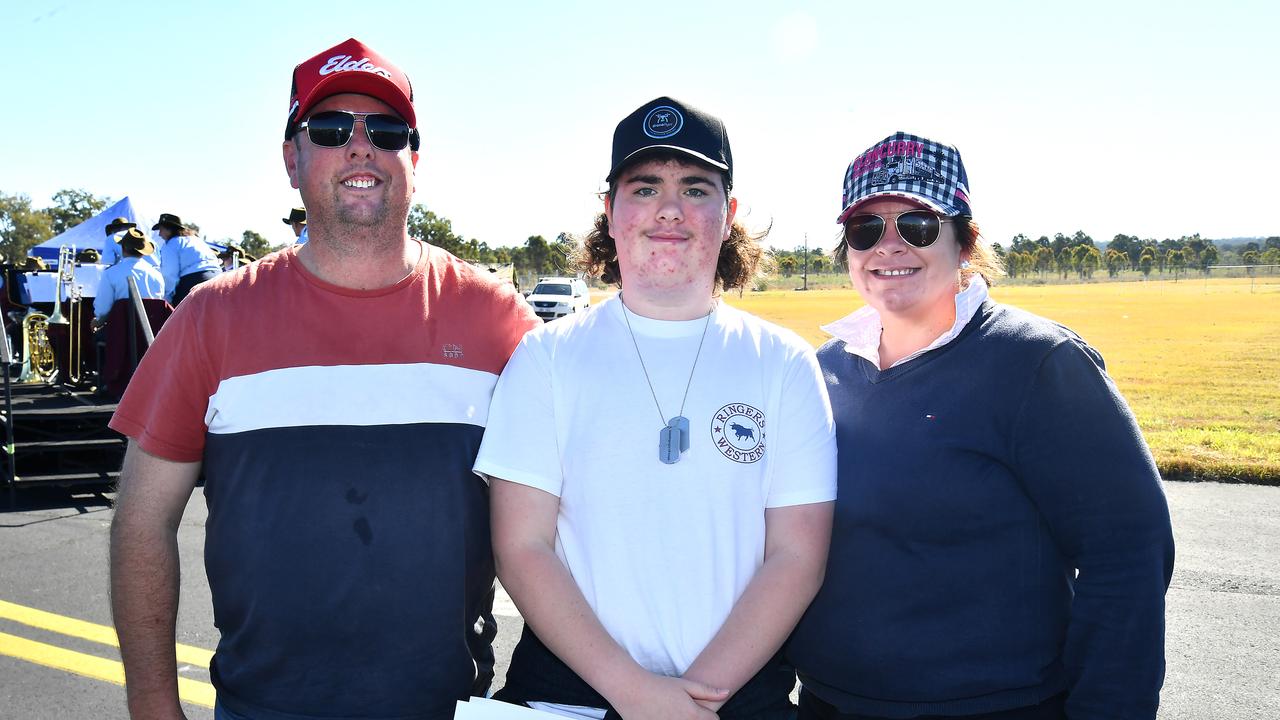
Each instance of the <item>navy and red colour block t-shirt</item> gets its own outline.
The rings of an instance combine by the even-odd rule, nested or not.
[[[450,717],[454,700],[467,696],[476,670],[466,640],[493,579],[486,487],[472,471],[496,379],[524,332],[540,323],[513,288],[495,282],[443,250],[426,245],[414,273],[392,287],[364,292],[327,284],[304,269],[293,247],[200,286],[171,318],[145,356],[110,424],[150,453],[176,462],[202,461],[208,507],[205,559],[220,640],[211,670],[222,703],[232,710],[262,720],[320,717],[405,718]]]

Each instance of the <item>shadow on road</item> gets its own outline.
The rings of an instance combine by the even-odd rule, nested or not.
[[[110,486],[79,486],[75,487],[41,487],[0,490],[0,528],[25,526],[72,516],[82,515],[111,509],[114,501],[109,494],[114,491]],[[4,517],[26,512],[53,510],[66,509],[67,513],[54,516],[33,517],[22,519],[18,517]]]

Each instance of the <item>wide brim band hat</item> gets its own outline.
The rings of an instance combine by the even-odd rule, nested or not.
[[[299,207],[295,208],[292,208],[288,217],[282,219],[283,223],[287,225],[291,225],[295,223],[299,223],[305,225],[307,221],[305,208]]]
[[[726,175],[726,190],[732,184],[733,162],[727,131],[721,120],[692,106],[669,97],[663,96],[649,102],[634,111],[619,123],[614,131],[611,167],[605,181],[612,184],[621,168],[648,153],[665,150],[680,153],[724,171]]]
[[[105,227],[105,234],[113,234],[122,230],[136,227],[136,223],[130,221],[124,217],[117,217]]]
[[[298,122],[305,118],[314,106],[326,97],[343,93],[353,93],[373,97],[387,104],[413,128],[417,127],[412,87],[407,75],[392,63],[356,39],[351,38],[297,65],[293,72],[285,139],[290,139]]]
[[[130,229],[122,234],[120,238],[116,240],[122,247],[137,252],[142,256],[150,255],[154,250],[154,246],[150,240],[143,232],[135,227]]]
[[[159,217],[158,221],[152,228],[153,232],[163,226],[171,228],[180,231],[185,230],[186,227],[178,216],[168,213],[162,213]]]
[[[955,147],[903,132],[897,132],[864,151],[851,162],[844,176],[842,209],[836,222],[843,224],[859,205],[872,198],[885,196],[912,199],[945,216],[972,216],[967,175],[959,153]]]

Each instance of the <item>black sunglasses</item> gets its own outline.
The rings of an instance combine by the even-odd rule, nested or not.
[[[844,224],[844,239],[849,248],[856,251],[867,251],[873,248],[882,238],[888,220],[893,219],[898,234],[905,243],[917,248],[924,248],[933,244],[939,236],[942,223],[953,222],[955,218],[944,218],[926,210],[913,210],[891,215],[860,214],[849,217]]]
[[[418,130],[409,128],[405,120],[393,115],[378,113],[365,113],[346,111],[325,111],[314,114],[298,125],[298,130],[306,130],[310,142],[321,147],[338,148],[346,146],[352,137],[357,119],[363,122],[369,142],[378,149],[396,153],[408,146],[416,152],[419,146]]]

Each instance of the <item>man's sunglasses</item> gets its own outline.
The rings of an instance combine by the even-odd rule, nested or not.
[[[349,143],[354,132],[356,120],[362,121],[369,141],[375,148],[396,153],[408,146],[415,152],[419,146],[418,130],[409,128],[404,120],[394,115],[378,113],[364,113],[345,111],[325,111],[314,114],[298,125],[298,130],[306,130],[309,141],[318,146],[330,148],[341,148]]]
[[[898,234],[905,243],[917,248],[924,248],[933,244],[939,236],[941,224],[954,221],[954,218],[944,218],[926,210],[914,210],[890,215],[860,214],[849,217],[844,224],[844,239],[849,248],[856,251],[869,251],[882,239],[888,221],[893,220]]]

